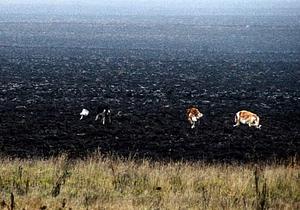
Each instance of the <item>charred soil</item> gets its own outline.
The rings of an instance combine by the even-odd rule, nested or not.
[[[0,46],[0,154],[16,157],[30,157],[35,156],[44,157],[66,153],[73,157],[85,156],[96,150],[106,153],[115,153],[126,156],[131,155],[156,159],[172,159],[220,161],[250,161],[276,159],[285,159],[299,155],[300,147],[300,70],[299,54],[289,51],[278,53],[255,51],[247,53],[216,51],[204,48],[197,50],[180,46],[172,48],[125,48],[82,47],[62,45],[58,46],[19,45],[13,46],[8,38],[2,42],[9,44]],[[234,128],[234,114],[243,108],[260,115],[262,126],[261,130],[243,125]],[[109,104],[112,110],[112,124],[104,127],[99,121],[95,121],[97,106],[103,103]],[[197,106],[204,115],[197,124],[195,129],[191,129],[185,117],[185,110],[192,105]],[[90,115],[79,120],[82,108],[90,110]],[[144,37],[146,41],[152,38]]]

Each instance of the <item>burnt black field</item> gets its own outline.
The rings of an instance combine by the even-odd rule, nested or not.
[[[2,156],[19,157],[46,157],[66,153],[73,157],[83,157],[97,151],[125,156],[147,157],[153,159],[224,161],[236,161],[240,162],[261,161],[276,159],[286,160],[299,155],[300,149],[300,24],[299,17],[239,17],[235,16],[171,17],[87,17],[79,19],[57,17],[53,19],[38,17],[30,17],[19,19],[7,16],[0,17],[0,150]],[[250,110],[260,116],[262,126],[261,130],[243,125],[233,129],[235,113],[242,109]],[[108,103],[112,110],[112,125],[104,126],[98,121],[94,121],[98,104]],[[205,114],[193,131],[185,119],[185,109],[194,104]],[[90,110],[90,115],[79,121],[82,108]]]

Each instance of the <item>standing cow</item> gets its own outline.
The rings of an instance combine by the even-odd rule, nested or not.
[[[194,128],[197,121],[199,119],[202,117],[203,117],[203,115],[197,108],[193,107],[192,108],[188,108],[186,111],[187,119],[190,124],[191,124],[191,128],[193,129]]]
[[[102,105],[98,106],[97,110],[97,114],[95,120],[96,122],[101,116],[101,120],[103,125],[107,124],[111,124],[111,112],[110,108],[106,105]]]

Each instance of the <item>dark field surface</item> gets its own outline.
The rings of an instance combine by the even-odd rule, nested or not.
[[[16,157],[45,157],[68,152],[72,157],[85,156],[96,150],[106,153],[113,153],[158,159],[168,159],[232,161],[250,161],[267,160],[275,158],[286,159],[299,155],[300,147],[300,25],[296,22],[268,20],[249,22],[243,18],[239,24],[228,20],[224,23],[215,20],[210,23],[187,19],[180,19],[182,24],[175,24],[173,19],[161,21],[155,20],[141,20],[133,22],[127,19],[120,21],[106,19],[92,22],[17,22],[1,21],[0,27],[0,154]],[[243,126],[233,128],[235,113],[242,109],[253,111],[261,117],[262,130]],[[94,121],[96,108],[101,102],[111,105],[113,125],[104,126]],[[192,131],[185,118],[185,109],[195,104],[205,115]],[[82,108],[90,110],[89,116],[79,121]]]

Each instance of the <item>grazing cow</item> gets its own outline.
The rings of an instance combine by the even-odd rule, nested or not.
[[[89,111],[86,109],[82,109],[81,113],[80,114],[81,118],[80,116],[80,120],[82,120],[84,116],[88,116],[89,115]]]
[[[102,119],[102,124],[104,125],[108,122],[110,125],[111,123],[111,111],[108,106],[104,105],[100,105],[102,106],[98,106],[97,113],[95,120],[96,122],[99,118],[100,116]]]
[[[251,112],[244,110],[237,112],[235,116],[235,123],[237,123],[233,126],[235,127],[240,125],[240,123],[244,124],[248,124],[249,127],[254,126],[260,129],[261,127],[260,122],[260,118],[255,114]]]
[[[186,110],[187,118],[187,119],[191,125],[192,130],[195,126],[195,124],[199,118],[200,119],[202,116],[203,118],[203,115],[197,108],[193,107],[191,108],[190,108]]]

